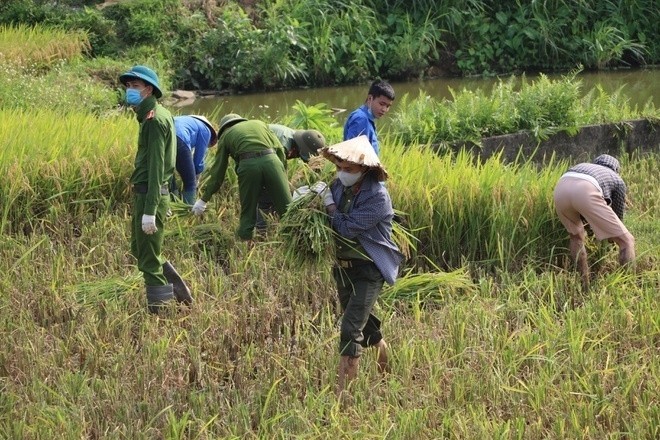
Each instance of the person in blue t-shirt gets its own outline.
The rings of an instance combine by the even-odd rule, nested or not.
[[[198,180],[205,167],[204,161],[207,149],[214,146],[217,142],[217,133],[210,121],[201,115],[188,115],[174,117],[177,141],[176,170],[182,180],[183,188],[181,195],[184,203],[191,205],[195,202]],[[176,183],[173,175],[171,185],[171,191],[176,194]]]
[[[367,97],[364,104],[350,114],[344,125],[343,138],[344,141],[363,135],[367,137],[377,155],[379,155],[379,145],[376,132],[375,124],[375,120],[380,118],[388,112],[395,98],[395,93],[393,88],[387,81],[381,80],[376,80],[370,86]]]

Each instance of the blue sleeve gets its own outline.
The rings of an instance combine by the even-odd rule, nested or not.
[[[344,127],[343,140],[352,139],[359,136],[363,134],[367,135],[368,133],[370,123],[368,118],[363,115],[359,113],[353,113],[346,122]]]

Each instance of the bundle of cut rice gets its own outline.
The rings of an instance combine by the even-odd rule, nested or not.
[[[170,215],[173,217],[183,218],[188,217],[192,217],[191,206],[181,201],[177,200],[171,200],[169,204],[170,210]]]
[[[425,303],[441,302],[444,297],[449,293],[464,292],[472,292],[476,288],[465,267],[451,272],[437,272],[413,273],[412,270],[407,271],[402,277],[398,278],[394,285],[384,287],[380,297],[384,302],[391,302],[396,300],[411,301],[417,301]]]
[[[322,199],[318,194],[310,191],[292,201],[285,214],[281,219],[279,225],[279,234],[283,241],[285,258],[298,264],[308,263],[319,264],[330,264],[335,253],[334,248],[334,232],[330,226]]]
[[[68,290],[75,296],[77,301],[82,304],[91,304],[100,301],[110,301],[117,300],[128,292],[135,290],[140,289],[142,285],[142,277],[137,273],[124,277],[118,276],[92,281],[88,281],[68,286]]]

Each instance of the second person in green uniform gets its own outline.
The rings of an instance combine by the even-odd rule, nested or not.
[[[239,187],[240,211],[240,221],[237,236],[244,240],[252,239],[256,222],[255,213],[262,187],[265,187],[273,202],[275,209],[279,215],[283,215],[291,201],[291,196],[285,169],[285,150],[275,135],[263,121],[246,119],[236,114],[228,114],[221,119],[218,131],[218,142],[215,160],[209,171],[210,178],[202,189],[202,196],[195,203],[192,209],[193,214],[200,215],[205,211],[208,201],[220,188],[225,178],[230,156],[235,161]]]

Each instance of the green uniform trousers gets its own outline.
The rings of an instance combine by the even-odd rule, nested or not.
[[[262,188],[264,187],[272,200],[275,208],[279,215],[283,215],[291,201],[291,196],[287,176],[281,160],[274,154],[269,154],[261,157],[240,160],[237,171],[241,209],[239,226],[237,234],[241,239],[251,239],[256,222],[255,213]]]
[[[131,236],[131,251],[138,263],[138,268],[143,274],[146,286],[160,286],[168,284],[168,282],[163,274],[162,266],[166,261],[161,254],[164,237],[164,231],[163,222],[167,214],[169,206],[169,195],[161,195],[159,203],[156,212],[156,224],[158,231],[150,235],[144,233],[142,229],[142,217],[144,213],[144,207],[146,198],[146,194],[140,194],[134,193]]]

